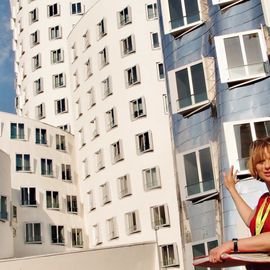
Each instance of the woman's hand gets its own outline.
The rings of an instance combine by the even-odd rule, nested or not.
[[[209,255],[209,261],[213,263],[221,262],[222,260],[221,255],[224,253],[230,253],[232,250],[233,245],[232,241],[228,241],[217,247],[210,250]]]
[[[234,166],[231,166],[229,171],[227,172],[229,173],[223,173],[224,179],[224,184],[228,191],[230,192],[230,191],[235,189],[235,186],[238,182],[239,181],[236,176],[237,175],[237,171],[234,172]]]

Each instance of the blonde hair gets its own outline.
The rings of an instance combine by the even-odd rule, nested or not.
[[[250,172],[250,173],[254,178],[259,179],[258,176],[256,168],[256,166],[260,161],[264,160],[265,156],[265,148],[270,154],[270,137],[264,137],[266,138],[262,138],[255,141],[251,144],[249,152],[248,168]]]

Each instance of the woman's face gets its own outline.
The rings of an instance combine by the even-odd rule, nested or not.
[[[258,175],[260,179],[266,182],[270,183],[270,151],[266,148],[264,148],[263,158],[256,164],[256,170]]]

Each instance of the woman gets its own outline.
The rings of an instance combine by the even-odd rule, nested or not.
[[[257,252],[261,252],[270,251],[270,176],[270,137],[259,139],[253,142],[250,148],[250,155],[248,165],[251,175],[255,178],[264,182],[266,185],[269,192],[266,193],[261,196],[255,209],[251,209],[238,193],[235,186],[238,181],[234,172],[234,167],[232,166],[227,174],[224,172],[224,185],[230,193],[238,211],[245,224],[249,227],[252,236],[247,238],[237,239],[233,239],[232,241],[228,241],[211,250],[209,256],[211,262],[221,262],[221,253],[240,252],[248,252],[252,251]]]

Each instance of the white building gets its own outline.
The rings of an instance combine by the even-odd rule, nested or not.
[[[70,215],[63,211],[52,211],[46,208],[43,196],[38,198],[37,216],[31,220],[29,212],[33,209],[21,207],[22,219],[18,217],[19,223],[39,221],[46,226],[52,223],[50,219],[57,225],[65,225],[71,233],[73,228],[82,228],[81,217],[85,228],[84,248],[109,247],[146,242],[157,242],[159,247],[161,266],[179,269],[183,269],[179,206],[169,119],[159,31],[159,25],[156,2],[123,0],[110,2],[105,0],[95,1],[68,2],[63,0],[52,2],[20,0],[22,1],[11,1],[14,36],[14,46],[16,57],[15,69],[17,76],[16,88],[17,94],[17,113],[28,118],[33,118],[70,131],[74,134],[74,144],[72,135],[51,127],[54,140],[49,143],[55,144],[57,131],[69,141],[69,151],[58,151],[53,147],[40,147],[51,154],[50,159],[56,160],[59,167],[65,159],[74,170],[75,186],[55,180],[49,175],[44,182],[37,183],[35,174],[18,173],[22,176],[28,175],[19,183],[12,181],[12,188],[18,191],[21,187],[34,187],[44,195],[48,189],[47,182],[51,182],[49,191],[61,191],[63,198],[70,194],[77,196],[75,190],[79,189],[81,202],[85,207],[78,207],[80,213],[69,220]],[[45,229],[43,249],[24,248],[23,231],[18,223],[18,236],[15,243],[17,256],[21,256],[62,251],[72,247],[72,241],[63,247],[55,246],[50,243],[49,231]],[[30,141],[17,143],[21,147],[27,146],[28,152],[23,149],[17,154],[35,156],[36,161],[44,156],[33,140],[34,130]],[[13,203],[19,206],[18,196]],[[41,164],[36,162],[35,172]],[[38,128],[39,121],[32,125]],[[13,159],[17,152],[11,152]],[[40,122],[42,129],[46,129]],[[45,155],[46,160],[50,157]]]

